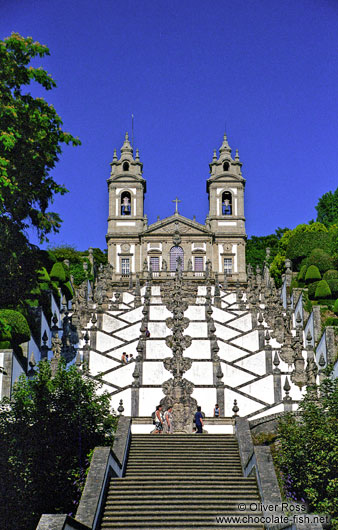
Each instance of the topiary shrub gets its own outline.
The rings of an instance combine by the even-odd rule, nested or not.
[[[297,277],[298,281],[303,281],[305,280],[305,276],[307,269],[307,265],[303,265],[300,270]]]
[[[338,279],[328,279],[330,280],[326,280],[330,288],[332,295],[333,299],[334,298],[338,297]]]
[[[314,265],[310,265],[307,269],[305,276],[305,282],[307,283],[311,283],[315,281],[321,280],[321,275],[319,269]]]
[[[51,280],[56,281],[62,284],[66,282],[66,273],[63,264],[60,262],[58,262],[54,264],[50,273],[50,276]]]
[[[73,298],[74,294],[72,287],[70,282],[69,281],[67,282],[61,286],[61,290],[64,295],[65,295],[67,300],[71,300]]]
[[[42,267],[41,269],[37,271],[38,279],[39,282],[45,282],[49,283],[50,281],[50,277],[45,267]]]
[[[315,300],[315,295],[316,289],[318,285],[319,281],[316,281],[308,285],[308,296],[310,300]]]
[[[6,318],[0,316],[0,341],[10,341],[11,339],[11,329],[9,324]]]
[[[338,299],[336,299],[336,300],[333,307],[333,311],[337,316],[338,314]]]
[[[321,280],[320,282],[319,280],[315,293],[315,298],[316,300],[320,299],[324,299],[331,298],[332,294],[329,286],[326,280]]]
[[[0,320],[6,321],[10,329],[11,337],[11,343],[14,345],[18,345],[22,343],[30,340],[31,335],[29,327],[26,318],[22,314],[17,311],[5,309],[0,309]]]
[[[311,251],[311,252],[308,258],[307,257],[307,262],[308,266],[313,265],[317,266],[320,272],[323,273],[327,271],[333,267],[334,263],[332,258],[326,251],[321,248],[316,248]]]
[[[329,269],[331,270],[326,271],[323,276],[323,279],[328,280],[334,279],[338,279],[338,271],[333,269]]]

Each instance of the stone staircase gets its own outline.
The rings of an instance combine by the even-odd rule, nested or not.
[[[236,437],[231,435],[137,435],[133,434],[131,441],[125,477],[111,479],[100,529],[169,529],[173,530],[221,528],[246,530],[264,528],[259,524],[244,524],[216,523],[216,516],[243,516],[247,515],[256,516],[261,512],[238,511],[238,504],[260,503],[256,479],[243,477]]]

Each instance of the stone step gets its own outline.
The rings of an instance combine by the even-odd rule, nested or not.
[[[212,508],[217,508],[218,511],[226,509],[237,510],[239,503],[253,502],[252,498],[245,497],[245,498],[236,496],[230,499],[224,500],[224,496],[218,496],[212,497],[208,496],[180,496],[179,500],[177,499],[173,500],[164,496],[152,497],[158,502],[172,510],[178,507],[182,510],[190,510],[194,507],[199,507],[207,511]],[[150,495],[148,496],[137,497],[130,495],[128,496],[116,496],[112,497],[108,496],[106,504],[106,513],[110,508],[116,510],[116,507],[127,508],[133,511],[140,511],[153,509],[154,503]]]
[[[114,530],[114,529],[127,530],[148,530],[146,529],[159,530],[169,529],[172,530],[204,530],[208,529],[219,530],[222,528],[226,528],[226,530],[264,530],[263,526],[259,524],[252,524],[249,526],[246,524],[241,524],[237,523],[236,526],[228,524],[215,524],[214,518],[210,521],[204,521],[206,520],[190,523],[182,523],[177,527],[177,522],[165,521],[161,522],[148,520],[143,524],[139,522],[135,522],[131,521],[127,522],[114,522],[113,524],[109,521],[102,521],[101,525],[101,529]]]
[[[190,525],[192,527],[203,524],[202,528],[205,528],[206,522],[214,526],[214,528],[225,528],[229,529],[232,525],[227,524],[227,526],[216,523],[216,516],[222,516],[223,514],[220,513],[208,514],[202,511],[189,514],[185,513],[177,514],[154,514],[154,510],[148,514],[138,515],[134,514],[128,515],[128,512],[117,512],[114,514],[108,516],[104,515],[101,525],[101,528],[109,528],[109,524],[114,528],[121,523],[130,527],[134,527],[138,525],[143,525],[144,528],[149,528],[151,523],[158,525],[160,529],[163,528],[165,523],[176,524],[180,529],[184,526]],[[252,515],[252,512],[229,512],[224,515],[228,516],[238,517],[243,520],[243,516]],[[250,528],[246,522],[242,527],[253,529],[254,528],[262,528],[262,524],[250,524]],[[241,528],[241,526],[235,523],[232,527],[236,528]],[[262,514],[255,512],[255,518]]]
[[[159,464],[164,464],[167,462],[171,464],[177,464],[178,466],[185,463],[188,459],[187,456],[183,455],[174,456],[170,455],[136,455],[132,454],[128,459],[128,462],[138,463],[145,464],[145,457],[148,456],[150,461],[149,463],[151,466],[155,462]],[[190,455],[189,461],[196,463],[201,462],[216,464],[219,462],[235,462],[236,464],[241,462],[240,456],[236,455],[227,455],[223,457],[216,455],[208,456],[199,454],[197,455]],[[151,457],[153,456],[155,460]]]
[[[240,460],[213,460],[193,459],[192,459],[179,462],[175,461],[155,459],[151,462],[143,462],[139,459],[135,460],[131,460],[127,465],[127,470],[129,466],[129,468],[142,467],[145,469],[157,469],[160,475],[162,470],[169,469],[176,470],[190,468],[195,468],[197,472],[196,466],[200,466],[206,469],[213,468],[217,470],[218,467],[225,469],[225,468],[229,469],[233,468],[242,470]]]

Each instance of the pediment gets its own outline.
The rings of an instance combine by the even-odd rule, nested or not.
[[[107,182],[117,182],[126,183],[131,182],[129,183],[138,182],[145,183],[145,180],[141,177],[136,175],[128,174],[129,175],[123,174],[118,174],[120,175],[112,176],[108,179],[107,178]]]
[[[210,235],[211,231],[201,224],[197,222],[184,217],[178,214],[156,222],[148,226],[148,227],[143,233],[143,235],[151,234],[152,235],[158,234],[163,236],[168,235],[173,235],[177,230],[183,237],[185,234],[190,235]]]
[[[207,181],[207,183],[216,182],[216,181],[221,182],[229,183],[234,182],[241,182],[241,183],[245,182],[245,180],[242,176],[233,174],[228,174],[226,175],[222,174],[222,175],[210,177]]]

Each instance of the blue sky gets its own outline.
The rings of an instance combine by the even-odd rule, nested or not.
[[[238,148],[246,181],[246,215],[248,236],[270,234],[279,226],[291,228],[316,216],[315,205],[322,194],[338,187],[338,2],[334,0],[173,0],[169,1],[131,0],[59,0],[55,2],[39,0],[3,0],[0,21],[1,39],[16,31],[49,46],[52,55],[40,62],[57,81],[58,89],[43,94],[63,118],[64,129],[81,138],[82,147],[66,148],[53,174],[56,181],[65,184],[70,191],[68,195],[56,199],[52,209],[59,212],[64,221],[60,234],[51,238],[51,244],[71,244],[80,250],[93,246],[104,248],[108,205],[106,184],[114,148],[121,148],[125,131],[131,129],[131,113],[135,115],[135,147],[139,148],[147,185],[145,210],[151,222],[173,214],[172,198],[181,198],[180,213],[204,223],[208,208],[206,185],[213,149],[220,147],[225,126],[231,148]]]

